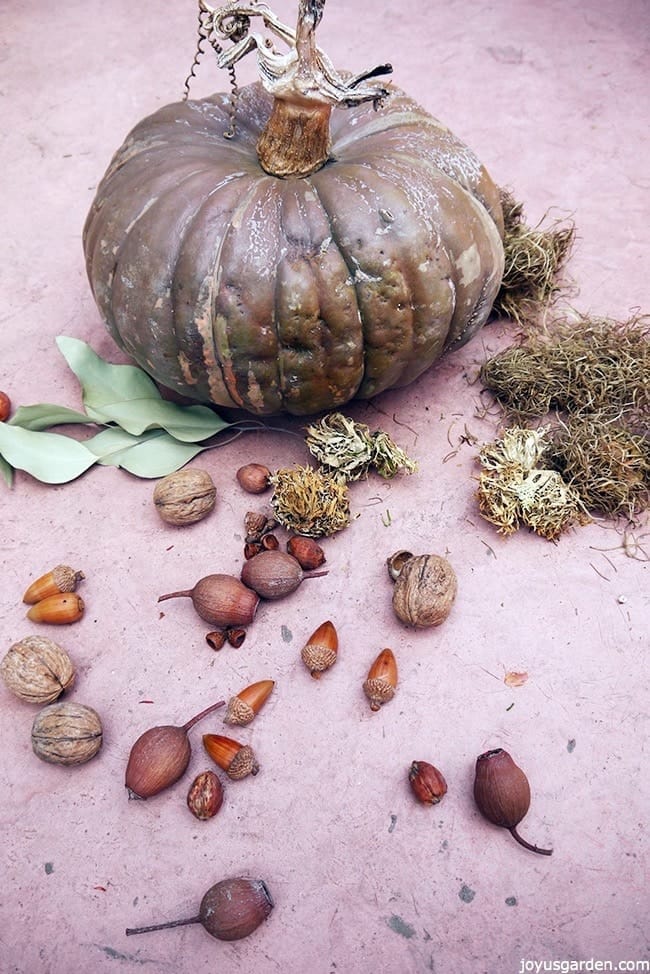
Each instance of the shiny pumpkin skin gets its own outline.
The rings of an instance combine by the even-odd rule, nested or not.
[[[466,343],[484,324],[500,285],[503,268],[503,223],[498,190],[472,151],[397,88],[378,112],[369,105],[332,112],[332,158],[311,177],[280,179],[262,171],[254,147],[271,110],[271,98],[258,83],[241,89],[235,139],[222,138],[229,125],[229,95],[168,105],[137,124],[115,155],[98,188],[82,234],[88,275],[97,306],[115,341],[161,385],[200,402],[243,409],[256,414],[314,414],[412,382],[448,349]]]

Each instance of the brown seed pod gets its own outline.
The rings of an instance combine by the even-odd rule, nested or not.
[[[156,795],[178,781],[187,768],[191,755],[191,747],[188,736],[189,730],[199,721],[220,707],[225,706],[225,701],[219,701],[195,716],[182,726],[164,725],[151,728],[139,737],[131,749],[125,775],[125,785],[131,798],[145,800]]]
[[[0,422],[5,422],[9,417],[11,413],[11,402],[9,396],[4,391],[0,391]]]
[[[252,748],[248,745],[243,745],[236,741],[220,735],[207,734],[202,737],[205,750],[215,763],[225,771],[232,780],[240,780],[250,774],[254,776],[259,772],[259,767]]]
[[[322,673],[333,666],[337,659],[338,647],[338,637],[336,629],[332,622],[328,620],[320,625],[310,637],[301,651],[302,660],[314,679],[320,679]]]
[[[157,483],[153,493],[153,502],[162,520],[171,525],[180,526],[191,524],[202,520],[214,509],[216,501],[216,488],[209,473],[203,469],[187,468],[172,473],[164,477]]]
[[[31,703],[47,704],[52,702],[73,685],[75,678],[75,670],[67,652],[47,637],[33,635],[28,636],[11,646],[0,664],[0,675],[8,689],[21,699]]]
[[[204,896],[201,902],[198,915],[190,918],[172,921],[143,927],[126,929],[126,935],[133,935],[196,923],[200,923],[209,934],[217,939],[228,941],[241,939],[249,935],[271,914],[274,904],[266,884],[261,880],[253,880],[238,877],[221,881],[210,888]]]
[[[526,775],[515,763],[510,755],[504,749],[498,748],[484,753],[477,758],[475,771],[474,792],[475,801],[481,814],[493,824],[508,829],[517,842],[530,851],[544,855],[552,855],[552,849],[542,849],[529,843],[520,836],[517,830],[517,826],[528,812],[530,804],[530,787]]]
[[[200,579],[192,589],[169,593],[159,597],[157,602],[180,597],[188,597],[192,599],[194,609],[201,618],[217,627],[244,626],[252,624],[259,602],[259,596],[247,586],[232,576],[224,574],[211,574]]]
[[[57,625],[71,624],[81,619],[85,609],[84,601],[74,592],[64,592],[48,596],[32,606],[27,613],[27,618],[35,622]]]
[[[419,555],[406,560],[396,578],[392,602],[395,613],[402,622],[420,628],[440,625],[449,616],[457,591],[457,578],[452,566],[445,558],[437,555]]]
[[[218,777],[213,771],[208,770],[197,775],[189,789],[187,797],[187,804],[189,809],[196,818],[202,821],[207,820],[215,816],[222,806],[224,796],[222,783]]]
[[[394,696],[398,680],[396,659],[391,649],[385,648],[380,653],[370,668],[367,678],[363,685],[363,690],[370,702],[371,711],[378,711],[383,704],[391,700]]]
[[[422,803],[431,805],[438,804],[447,792],[447,784],[444,777],[436,767],[426,761],[413,761],[409,770],[409,783],[414,796]]]
[[[50,596],[75,591],[79,582],[85,578],[85,574],[66,565],[57,565],[50,571],[41,576],[30,584],[23,596],[23,602],[32,605],[37,603]]]
[[[263,551],[246,562],[242,568],[241,579],[244,584],[255,591],[263,598],[270,600],[278,599],[288,595],[295,591],[305,579],[327,574],[327,572],[316,572],[306,576],[297,560],[289,554],[278,550]]]
[[[72,702],[59,702],[45,707],[35,716],[31,734],[33,751],[42,760],[49,763],[70,766],[85,763],[95,756],[101,748],[103,739],[102,725],[98,713],[92,708]]]
[[[247,725],[253,720],[270,695],[275,685],[274,680],[264,680],[248,686],[230,699],[224,721],[229,724],[236,725]]]
[[[326,560],[325,554],[322,548],[315,539],[304,536],[294,535],[287,543],[287,552],[294,557],[305,571],[311,571],[320,567]]]
[[[215,651],[222,649],[226,641],[226,630],[216,630],[206,633],[206,641],[211,647]]]
[[[242,489],[251,494],[261,494],[268,490],[270,485],[269,479],[271,475],[270,470],[264,465],[257,463],[249,463],[239,468],[236,473],[236,478]]]
[[[265,513],[250,511],[246,513],[244,520],[244,525],[247,542],[255,543],[260,541],[263,535],[275,529],[277,522],[269,518]]]

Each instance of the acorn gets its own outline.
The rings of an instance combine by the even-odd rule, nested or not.
[[[504,749],[498,748],[483,753],[477,758],[475,771],[474,796],[477,807],[483,816],[493,824],[508,829],[517,842],[530,851],[544,855],[552,855],[552,849],[542,849],[529,843],[520,836],[517,830],[518,825],[528,812],[530,804],[530,787],[526,775],[515,763],[510,755]]]
[[[233,576],[225,574],[210,574],[200,579],[192,589],[169,593],[159,597],[158,602],[181,597],[190,597],[195,610],[202,619],[217,627],[244,626],[252,624],[259,602],[259,595]]]
[[[249,745],[243,745],[236,741],[220,735],[207,734],[202,737],[205,750],[215,763],[225,771],[232,780],[240,780],[250,774],[254,776],[259,772],[259,767],[252,749]]]
[[[32,606],[27,613],[27,618],[34,622],[58,625],[72,624],[82,618],[86,606],[80,596],[71,592],[62,592],[47,596]]]
[[[223,787],[219,778],[213,771],[208,770],[197,775],[189,789],[186,801],[189,809],[196,818],[202,821],[207,820],[215,816],[223,804]]]
[[[334,665],[337,659],[338,647],[338,637],[336,629],[331,621],[326,621],[317,628],[308,640],[301,652],[301,658],[314,679],[320,679],[322,673]]]
[[[398,680],[396,659],[391,649],[385,648],[380,653],[370,668],[367,678],[363,685],[363,690],[370,702],[370,709],[375,712],[379,710],[383,704],[391,700],[394,696]]]
[[[270,695],[275,685],[274,680],[266,679],[250,685],[231,698],[228,704],[224,722],[233,725],[247,725],[253,720]]]
[[[239,484],[247,493],[254,494],[259,494],[263,493],[269,489],[271,472],[266,466],[258,463],[249,463],[237,469],[236,478]]]
[[[438,804],[447,792],[447,784],[444,777],[436,767],[426,761],[413,761],[409,770],[408,778],[411,789],[414,795],[421,803],[433,805]]]
[[[23,602],[31,605],[35,604],[52,595],[56,595],[75,591],[79,582],[85,578],[85,574],[66,565],[57,565],[50,571],[44,574],[30,584],[23,596]]]
[[[188,737],[188,732],[196,723],[215,710],[225,705],[225,701],[219,701],[198,714],[181,726],[164,725],[154,727],[143,733],[136,741],[131,749],[125,775],[125,785],[131,798],[145,800],[156,795],[178,781],[187,768],[191,755],[191,747]]]
[[[288,553],[294,557],[305,571],[311,571],[320,567],[326,560],[325,554],[322,548],[315,539],[309,537],[298,535],[294,535],[287,543],[286,547]]]
[[[265,600],[274,600],[287,596],[297,589],[305,579],[327,574],[327,572],[320,572],[306,575],[297,560],[289,554],[278,550],[264,550],[245,562],[241,572],[241,581]]]
[[[189,924],[200,923],[209,934],[217,939],[228,941],[241,939],[251,934],[271,914],[274,904],[265,881],[238,877],[221,881],[210,888],[204,896],[201,902],[198,915],[189,918],[136,928],[126,928],[126,936],[156,931]]]

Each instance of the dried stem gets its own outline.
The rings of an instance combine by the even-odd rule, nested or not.
[[[192,597],[193,590],[185,590],[165,594],[160,596],[157,601],[159,602],[170,599],[181,597]]]
[[[509,828],[509,831],[518,843],[528,850],[539,854],[548,856],[552,855],[553,849],[542,849],[532,844],[531,844],[521,837],[517,831],[516,827]]]
[[[225,701],[221,700],[207,708],[192,718],[185,724],[183,725],[182,729],[186,732],[203,718],[219,708],[225,706]]]
[[[127,928],[125,932],[127,936],[151,932],[175,927],[185,925],[193,924],[201,921],[201,916],[196,916],[191,918],[178,920],[135,928]]]

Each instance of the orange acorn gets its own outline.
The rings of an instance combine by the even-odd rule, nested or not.
[[[320,679],[322,673],[336,663],[338,648],[338,638],[336,630],[331,621],[326,621],[317,628],[301,651],[301,657],[314,679]]]
[[[370,702],[371,711],[378,711],[382,705],[392,699],[396,690],[398,677],[396,659],[391,649],[385,648],[380,653],[369,670],[367,678],[363,685],[363,689]]]
[[[32,621],[57,625],[69,624],[77,621],[82,617],[85,607],[83,600],[77,595],[73,593],[64,592],[51,595],[34,604],[27,613],[27,617]]]
[[[215,763],[224,770],[229,777],[234,780],[242,779],[249,774],[255,775],[259,772],[259,767],[252,749],[249,745],[243,745],[236,741],[220,735],[207,734],[202,737],[205,750]]]
[[[38,578],[28,588],[23,597],[23,602],[27,604],[35,604],[52,595],[71,592],[75,591],[79,582],[85,578],[84,573],[73,569],[66,565],[57,565],[50,571]]]
[[[274,680],[263,680],[249,686],[230,699],[224,721],[232,725],[247,725],[252,721],[270,695],[275,685]]]

